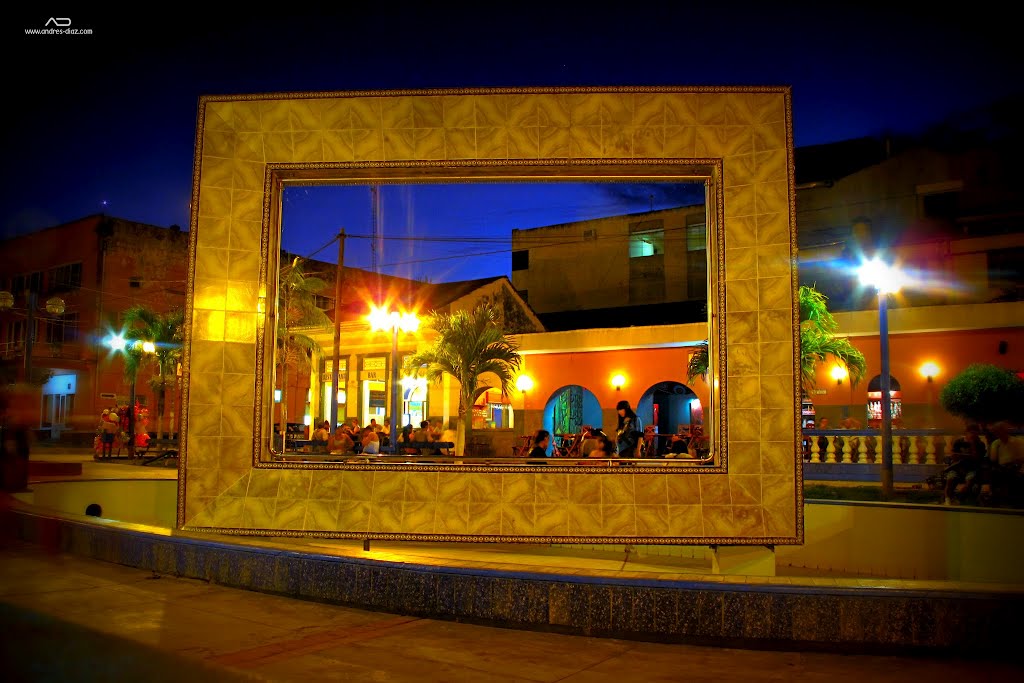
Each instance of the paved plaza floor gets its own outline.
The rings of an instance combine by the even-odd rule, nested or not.
[[[1006,663],[924,658],[742,650],[637,642],[505,629],[379,613],[243,591],[45,551],[39,547],[17,543],[0,548],[0,652],[4,681],[223,681],[246,680],[289,681],[551,681],[605,683],[680,681],[820,681],[829,683],[907,681],[1022,681],[1024,670]]]

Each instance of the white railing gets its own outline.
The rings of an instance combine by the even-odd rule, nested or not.
[[[881,434],[878,430],[865,429],[855,430],[835,429],[819,430],[803,430],[803,452],[805,462],[833,464],[872,464],[880,461]],[[930,430],[913,430],[897,429],[892,431],[892,452],[894,464],[921,465],[941,465],[952,451],[953,442],[962,436],[962,432],[938,429]],[[983,434],[980,439],[987,444],[987,439]]]

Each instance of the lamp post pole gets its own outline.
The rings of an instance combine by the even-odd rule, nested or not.
[[[891,496],[893,483],[891,396],[890,367],[888,329],[887,302],[888,294],[880,290],[878,294],[879,308],[881,371],[881,445],[881,476],[883,495],[886,499]]]
[[[25,377],[25,382],[30,384],[32,381],[32,362],[33,344],[35,339],[36,329],[35,311],[37,303],[37,297],[36,293],[30,289],[26,292],[27,304],[27,323],[25,347],[24,369]]]
[[[391,421],[389,433],[389,442],[392,452],[397,452],[397,426],[399,421],[400,399],[398,384],[399,380],[398,363],[398,341],[399,325],[397,321],[394,321],[392,332],[391,365]]]

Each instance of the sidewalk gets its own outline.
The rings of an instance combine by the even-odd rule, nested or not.
[[[0,649],[6,680],[131,681],[224,681],[247,680],[290,681],[469,681],[562,681],[568,683],[624,683],[628,681],[783,681],[874,682],[926,680],[930,683],[1017,680],[1024,670],[1000,663],[933,659],[736,650],[635,642],[503,629],[386,614],[284,598],[169,577],[97,561],[47,553],[35,546],[12,544],[0,549]]]

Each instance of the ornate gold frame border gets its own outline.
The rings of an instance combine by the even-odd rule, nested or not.
[[[795,544],[794,538],[784,537],[740,538],[732,537],[604,537],[576,536],[526,536],[435,534],[358,532],[306,531],[209,527],[187,527],[187,532],[218,534],[230,536],[337,539],[421,542],[434,542],[530,544],[567,544],[642,545],[697,545],[706,546],[729,545],[753,545],[770,546]]]
[[[269,276],[279,268],[279,248],[282,233],[281,216],[282,195],[285,185],[394,183],[523,182],[558,182],[564,180],[603,182],[626,179],[639,181],[704,181],[706,189],[706,210],[714,238],[708,241],[708,291],[715,294],[709,298],[709,340],[717,340],[711,350],[717,361],[708,378],[711,389],[711,413],[717,428],[713,449],[718,465],[690,466],[675,463],[664,466],[617,468],[598,468],[583,466],[558,466],[558,472],[615,474],[707,474],[728,472],[728,451],[726,409],[722,397],[726,395],[725,308],[723,160],[719,158],[651,158],[645,159],[469,160],[433,161],[268,163],[265,174],[259,290],[269,302],[278,300],[276,279]],[[276,347],[270,312],[277,309],[267,304],[256,331],[256,383],[253,422],[253,467],[271,469],[509,473],[536,472],[536,467],[527,464],[467,465],[308,463],[268,461],[268,441],[264,425],[269,422],[271,388],[265,380]]]
[[[792,92],[790,86],[589,86],[569,87],[459,88],[288,92],[200,96],[194,145],[193,180],[191,200],[188,277],[184,319],[193,320],[195,265],[203,140],[207,104],[215,102],[319,99],[323,98],[511,94],[668,93],[686,94],[719,93],[779,94],[783,96],[788,154],[787,167],[790,221],[790,253],[794,263],[797,255],[795,184],[795,167],[792,153],[793,141]],[[189,527],[189,530],[229,535],[400,540],[433,540],[558,543],[563,542],[728,545],[791,545],[803,543],[805,530],[802,461],[794,457],[795,507],[795,535],[791,537],[740,538],[736,537],[611,538],[573,537],[441,536],[431,535],[346,532],[286,531],[255,529],[208,527]],[[801,391],[799,365],[800,338],[794,334],[793,410],[796,438],[794,448],[799,444]],[[177,528],[185,529],[185,503],[187,448],[187,439],[182,443],[178,477]],[[190,382],[190,355],[192,327],[186,326],[184,346],[182,401],[188,406]],[[794,330],[799,328],[798,273],[793,269],[792,305]],[[717,211],[712,215],[718,222],[718,230],[724,225],[722,185],[720,181],[716,187]],[[723,391],[727,376],[724,357],[720,357],[717,364],[720,374],[718,388],[711,382],[712,390]],[[720,434],[723,444],[728,445],[726,407],[721,405]],[[188,435],[188,411],[183,411],[180,420],[180,433]],[[724,281],[724,249],[717,257],[720,281]],[[724,349],[725,334],[723,317],[716,337]],[[321,469],[327,466],[312,464],[290,466],[297,469]],[[253,463],[261,468],[279,467],[279,463]],[[727,471],[726,454],[723,450],[722,471]],[[257,373],[257,381],[262,383],[262,373]],[[261,267],[261,281],[266,279]],[[537,163],[526,159],[523,163]],[[615,160],[639,162],[643,160]],[[651,468],[656,472],[664,468]]]

